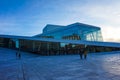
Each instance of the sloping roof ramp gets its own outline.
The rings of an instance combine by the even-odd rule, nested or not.
[[[58,39],[54,39],[42,38],[30,37],[24,36],[20,36],[6,35],[0,35],[0,38],[7,38],[20,39],[30,40],[41,41],[55,42],[71,43],[72,44],[82,44],[89,45],[100,46],[113,47],[119,47],[120,49],[120,43],[114,42],[105,42],[93,41],[89,41],[75,40],[68,40]]]

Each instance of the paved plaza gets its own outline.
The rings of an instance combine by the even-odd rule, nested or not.
[[[7,49],[3,48],[0,48],[0,80],[120,80],[120,51],[112,52],[106,52],[100,53],[94,54],[96,53],[89,54],[87,60],[80,60],[80,59],[79,55],[67,55],[49,56],[42,56],[25,52],[21,52],[21,59],[16,58],[16,50]]]

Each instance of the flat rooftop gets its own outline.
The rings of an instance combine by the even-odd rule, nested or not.
[[[16,50],[6,49],[4,48],[0,48],[0,80],[119,80],[120,78],[120,51],[114,52],[106,52],[95,54],[96,53],[89,54],[87,60],[80,60],[80,59],[79,55],[71,55],[53,56],[42,56],[24,52],[21,52],[21,59],[17,59],[16,56]]]

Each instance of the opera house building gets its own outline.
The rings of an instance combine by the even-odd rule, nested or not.
[[[34,53],[42,55],[61,55],[74,54],[78,54],[78,50],[82,48],[87,46],[89,53],[101,52],[116,51],[120,50],[120,43],[112,42],[104,42],[103,39],[101,29],[102,28],[91,25],[80,23],[76,23],[65,26],[57,25],[53,25],[49,24],[44,27],[43,32],[43,33],[35,35],[30,37],[26,36],[22,36],[8,35],[0,35],[0,47],[3,47],[13,49],[17,49],[21,51],[25,51]]]

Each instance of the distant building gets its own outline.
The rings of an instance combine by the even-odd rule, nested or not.
[[[41,55],[57,55],[74,54],[78,54],[78,50],[82,48],[87,46],[89,53],[94,52],[98,52],[115,51],[120,50],[120,43],[110,42],[103,42],[103,40],[100,27],[98,27],[81,23],[75,23],[66,26],[54,25],[48,25],[43,29],[43,33],[41,34],[36,35],[31,37],[23,36],[5,35],[0,35],[0,47],[2,47],[14,49],[19,49],[19,50],[31,52],[40,54]]]

